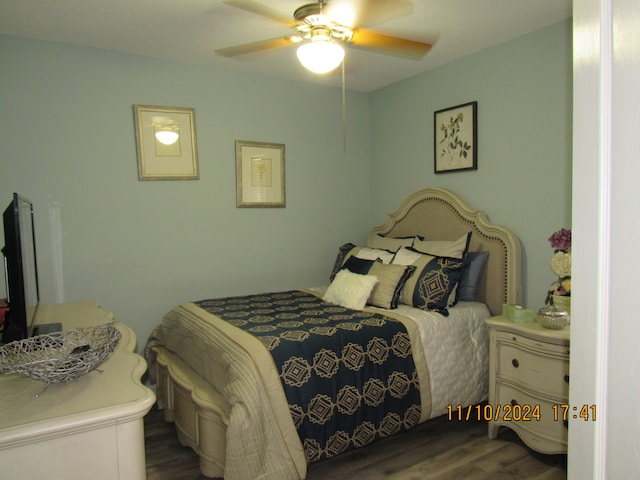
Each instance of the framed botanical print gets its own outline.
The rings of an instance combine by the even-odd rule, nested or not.
[[[434,112],[434,173],[441,173],[465,170],[477,170],[477,101],[468,103],[459,105]]]

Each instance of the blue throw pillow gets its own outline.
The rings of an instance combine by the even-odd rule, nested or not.
[[[468,252],[465,258],[465,266],[457,290],[457,301],[474,301],[480,280],[489,256],[489,252],[485,251],[478,252]]]

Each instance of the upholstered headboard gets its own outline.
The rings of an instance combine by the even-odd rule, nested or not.
[[[459,197],[451,191],[437,188],[428,188],[411,194],[394,213],[390,214],[385,223],[372,229],[369,235],[369,241],[377,234],[393,237],[421,236],[429,240],[454,240],[472,230],[469,251],[489,251],[489,257],[477,293],[477,299],[487,304],[493,315],[500,315],[503,303],[522,303],[521,268],[521,248],[519,239],[507,228],[490,223],[484,212],[472,209]]]

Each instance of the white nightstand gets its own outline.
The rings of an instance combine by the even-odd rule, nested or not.
[[[554,454],[567,452],[567,410],[569,386],[569,355],[570,335],[569,326],[559,330],[546,329],[535,323],[515,323],[499,315],[486,321],[490,331],[489,410],[484,417],[489,417],[488,438],[497,438],[499,426],[505,426],[515,431],[529,447],[542,453]]]

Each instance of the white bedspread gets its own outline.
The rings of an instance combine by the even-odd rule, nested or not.
[[[447,405],[454,407],[459,404],[463,406],[471,405],[486,400],[488,392],[488,332],[484,320],[490,317],[489,309],[484,304],[472,302],[460,302],[455,306],[449,308],[450,315],[445,317],[435,312],[424,311],[404,305],[400,305],[397,312],[414,320],[419,326],[429,372],[432,404],[431,419],[447,412]]]

